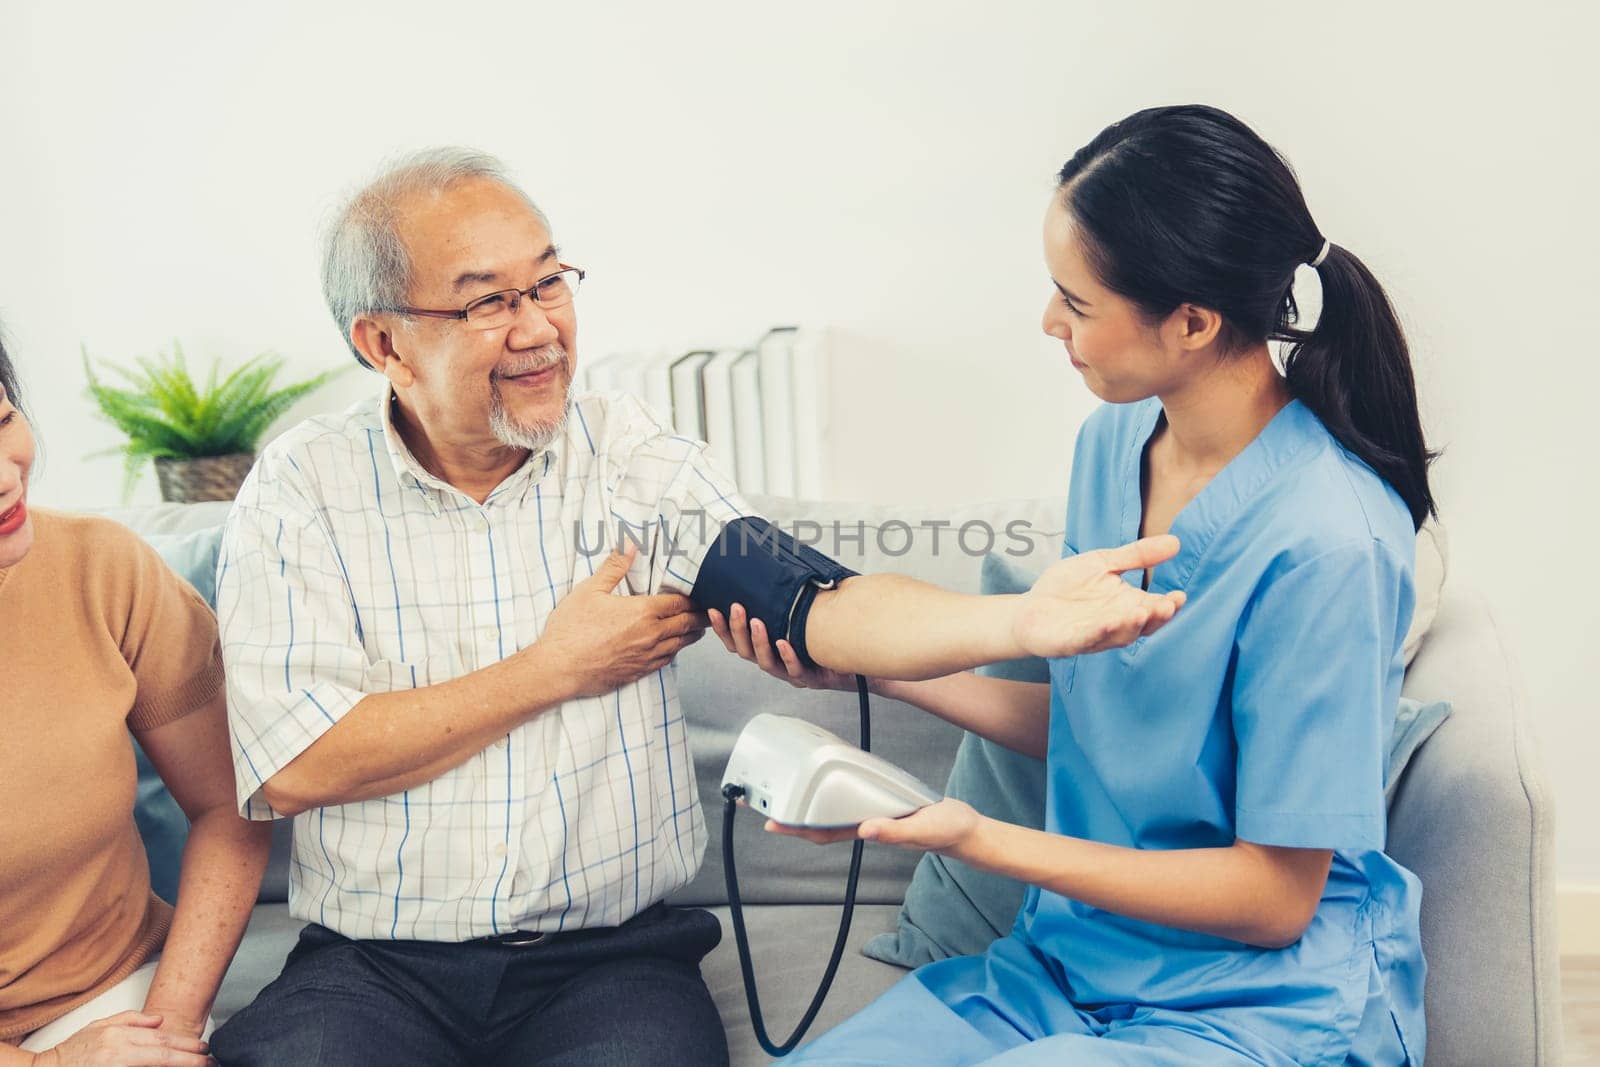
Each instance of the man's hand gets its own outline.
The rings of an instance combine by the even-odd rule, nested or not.
[[[1087,552],[1061,560],[1047,569],[1023,597],[1013,625],[1013,636],[1028,655],[1050,658],[1090,653],[1126,645],[1168,623],[1186,600],[1181,590],[1159,595],[1148,593],[1120,578],[1125,571],[1149,569],[1173,557],[1179,549],[1178,539],[1170,535],[1148,538],[1118,548]]]
[[[613,552],[591,578],[576,584],[571,593],[555,607],[539,640],[517,655],[529,655],[545,668],[561,672],[568,680],[568,689],[573,697],[603,695],[664,667],[684,648],[700,639],[708,623],[704,614],[694,611],[692,601],[681,595],[620,596],[612,594],[637,556],[637,546],[630,543],[623,553]]]
[[[141,1012],[127,1011],[91,1023],[61,1043],[35,1057],[36,1067],[140,1067],[162,1065],[177,1067],[208,1067],[212,1064],[205,1042],[195,1037],[161,1031],[162,1016]]]

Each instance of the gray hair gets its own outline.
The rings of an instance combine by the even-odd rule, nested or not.
[[[399,204],[417,194],[440,193],[465,180],[488,179],[519,195],[549,230],[548,219],[495,156],[463,147],[441,147],[427,149],[391,159],[336,211],[325,237],[322,276],[323,291],[328,307],[352,353],[363,366],[368,365],[351,341],[351,327],[358,316],[405,305],[412,281],[412,264],[400,234]]]

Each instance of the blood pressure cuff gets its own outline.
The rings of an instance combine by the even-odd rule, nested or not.
[[[815,594],[857,574],[760,518],[746,515],[726,525],[708,548],[689,597],[702,610],[718,609],[726,618],[731,604],[742,604],[749,617],[761,619],[772,642],[787,638],[805,666],[816,666],[806,648],[806,622]]]

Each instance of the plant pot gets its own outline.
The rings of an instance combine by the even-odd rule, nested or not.
[[[233,500],[254,462],[255,456],[251,453],[237,453],[228,455],[190,459],[158,458],[154,460],[163,501],[185,503],[222,500]]]

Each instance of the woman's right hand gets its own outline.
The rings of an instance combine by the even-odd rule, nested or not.
[[[213,1067],[206,1042],[194,1037],[160,1030],[162,1016],[136,1011],[126,1011],[91,1023],[49,1050],[36,1054],[34,1061],[36,1067]]]
[[[715,609],[708,612],[711,627],[729,651],[761,667],[765,672],[798,688],[856,692],[856,676],[818,667],[805,667],[788,640],[778,640],[775,649],[761,619],[749,619],[741,604],[732,604],[728,618]]]

